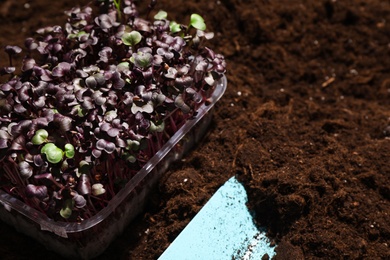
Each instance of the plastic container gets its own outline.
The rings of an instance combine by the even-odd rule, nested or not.
[[[16,230],[32,237],[44,245],[50,250],[54,251],[68,258],[89,259],[97,256],[103,252],[109,245],[136,216],[143,211],[148,195],[162,175],[164,174],[171,163],[179,159],[203,137],[211,121],[214,104],[222,97],[228,83],[225,76],[218,83],[210,99],[211,103],[200,107],[195,118],[186,122],[148,162],[109,203],[106,207],[94,216],[79,223],[58,222],[51,219],[0,189],[0,219],[16,228]]]

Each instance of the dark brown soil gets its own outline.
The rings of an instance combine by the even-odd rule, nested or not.
[[[228,63],[228,91],[218,104],[213,124],[208,134],[201,144],[181,162],[172,166],[153,196],[145,213],[135,220],[99,259],[156,259],[169,245],[218,188],[232,176],[236,175],[246,187],[249,197],[249,207],[256,211],[258,225],[268,226],[268,236],[276,242],[277,259],[390,259],[390,22],[390,2],[381,0],[330,1],[256,0],[232,0],[210,1],[160,0],[157,9],[169,11],[170,18],[185,22],[193,12],[203,15],[210,31],[214,31],[216,36],[211,47],[224,54]],[[63,10],[89,1],[44,0],[26,1],[0,0],[0,49],[7,44],[23,45],[23,40],[43,25],[64,24]],[[0,255],[5,259],[58,258],[55,254],[47,251],[41,245],[0,223]],[[5,64],[5,57],[2,53],[0,63]]]

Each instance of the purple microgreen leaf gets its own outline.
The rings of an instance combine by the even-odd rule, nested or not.
[[[11,150],[16,151],[20,151],[26,149],[24,148],[25,146],[25,137],[22,135],[20,135],[14,139],[11,144],[10,149]]]
[[[134,94],[130,92],[125,92],[123,96],[123,98],[122,102],[127,106],[131,105],[133,102],[133,100]]]
[[[51,185],[53,184],[60,188],[64,186],[63,185],[56,181],[51,173],[42,173],[44,174],[34,175],[34,179],[38,180],[45,183],[47,185]]]
[[[22,49],[20,47],[16,46],[7,45],[6,47],[5,45],[5,52],[9,54],[9,55],[13,55],[21,53]]]
[[[100,130],[105,131],[103,132],[107,132],[110,128],[112,128],[110,124],[108,123],[104,123],[100,126]]]
[[[109,104],[114,107],[117,105],[118,96],[117,95],[115,91],[109,91],[107,98],[107,104]]]
[[[101,150],[97,149],[93,149],[92,152],[93,157],[98,158],[101,156],[102,152]]]
[[[3,149],[8,148],[8,140],[6,139],[0,139],[0,149]]]
[[[20,104],[16,104],[14,107],[14,111],[19,114],[22,114],[28,110],[24,107],[24,106]]]
[[[112,73],[111,78],[111,79],[113,83],[113,88],[118,89],[122,89],[125,85],[125,81],[121,78],[121,74],[117,71],[116,71]]]
[[[95,107],[93,102],[92,101],[91,97],[84,97],[84,99],[82,103],[82,108],[87,109],[85,110],[90,110],[94,108]]]
[[[30,95],[29,91],[31,88],[31,83],[27,82],[23,83],[21,88],[18,91],[18,96],[20,101],[23,102],[24,102],[30,99]]]
[[[70,131],[72,128],[72,118],[71,118],[67,116],[61,115],[63,114],[56,113],[55,115],[54,113],[53,122],[57,125],[58,125],[61,131],[64,132]]]
[[[106,14],[102,14],[95,18],[95,22],[101,29],[106,30],[111,28],[112,26],[113,28],[114,23],[113,19],[108,15]]]
[[[33,168],[29,163],[25,161],[21,161],[18,165],[18,167],[20,175],[23,179],[27,179],[31,177],[33,173]]]
[[[139,112],[137,114],[136,112],[135,118],[138,125],[139,130],[145,130],[149,128],[150,124],[149,120],[144,117],[143,113]]]
[[[44,161],[41,155],[42,154],[37,154],[39,155],[34,155],[33,157],[33,161],[35,166],[39,167],[43,166],[45,162]]]
[[[207,67],[208,65],[206,61],[202,60],[196,65],[195,70],[198,71],[205,72],[207,71]]]
[[[47,187],[43,185],[39,186],[37,186],[33,184],[28,184],[25,191],[27,196],[31,197],[35,197],[42,200],[43,199],[47,197],[48,193]]]
[[[99,53],[98,54],[100,58],[100,62],[101,61],[105,63],[108,63],[113,51],[111,47],[103,47]]]
[[[110,128],[107,132],[108,136],[113,137],[117,137],[119,135],[120,131],[118,128]]]
[[[95,89],[97,85],[97,83],[95,78],[96,77],[90,76],[86,78],[85,81],[86,86],[88,86],[90,88]]]
[[[0,69],[0,76],[2,75],[11,74],[15,72],[16,68],[14,67],[8,66],[10,67],[4,67]]]
[[[155,95],[155,92],[152,98],[153,101],[158,105],[163,104],[166,99],[166,96],[165,95],[160,93],[158,94],[156,93]]]
[[[66,62],[60,62],[57,66],[53,68],[52,72],[52,76],[57,77],[62,77],[68,73],[69,72],[71,68],[71,64],[70,64]]]
[[[4,140],[11,139],[12,136],[4,129],[0,129],[0,139],[6,139]]]
[[[77,194],[76,193],[73,197],[75,207],[78,208],[82,208],[86,206],[87,202],[85,198],[81,195]]]
[[[186,88],[192,86],[194,82],[193,78],[190,76],[185,76],[183,77],[179,77],[175,79],[175,82],[176,86],[182,87]]]
[[[21,69],[24,72],[32,70],[36,64],[35,60],[31,58],[28,58],[23,61],[23,65]]]
[[[97,83],[97,84],[101,86],[105,84],[106,81],[103,74],[101,73],[97,73],[92,76],[95,78],[95,79]]]
[[[1,90],[5,92],[7,92],[13,89],[13,87],[9,84],[7,83],[2,84],[0,86],[0,90]]]
[[[96,143],[96,147],[97,149],[106,151],[109,155],[110,154],[114,152],[116,147],[114,143],[103,139],[99,139]]]
[[[151,25],[148,21],[138,17],[137,16],[134,20],[134,28],[138,31],[149,32],[150,34],[151,30]]]
[[[165,48],[159,48],[157,50],[157,54],[161,57],[163,57],[167,60],[172,60],[170,59],[174,58],[174,53],[170,51]],[[156,57],[154,58],[158,59],[160,59],[162,58]],[[160,63],[162,63],[161,61]]]
[[[163,62],[163,57],[160,55],[157,54],[153,56],[153,62],[152,62],[154,66],[161,66]]]
[[[182,49],[185,45],[185,41],[182,37],[178,36],[176,36],[173,41],[170,45],[170,49],[171,49],[177,52],[177,53],[181,52]]]
[[[134,89],[135,94],[142,98],[145,102],[149,101],[152,97],[152,93],[151,91],[147,91],[144,85],[138,85],[137,87],[136,85],[135,91]]]
[[[36,85],[32,87],[33,94],[34,93],[35,93],[39,96],[44,96],[46,92],[46,90],[48,83],[44,81],[39,81]]]
[[[89,74],[91,74],[91,75],[100,71],[100,68],[98,66],[94,65],[89,65],[91,66],[83,67],[83,71]]]
[[[88,53],[84,50],[80,48],[78,49],[72,50],[70,51],[70,55],[71,61],[78,62],[79,62],[85,58],[87,54]]]
[[[103,105],[106,101],[107,99],[101,95],[104,94],[100,91],[99,90],[95,91],[92,95],[91,98],[94,99],[95,103],[99,106]]]
[[[82,70],[78,69],[79,70],[76,70],[77,77],[78,76],[82,78],[86,78],[90,75]]]
[[[122,139],[117,136],[116,139],[116,146],[120,147],[121,148],[127,147],[126,146],[126,142]]]
[[[25,43],[24,43],[26,48],[30,51],[31,51],[37,48],[38,46],[38,45],[33,38],[26,38]]]
[[[87,174],[81,174],[81,176],[79,178],[77,189],[80,194],[85,195],[90,194],[91,192],[91,185],[90,180]],[[87,164],[88,166],[88,163]]]

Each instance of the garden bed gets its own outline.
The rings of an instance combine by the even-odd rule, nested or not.
[[[390,168],[389,164],[390,130],[390,22],[390,3],[381,0],[358,1],[348,4],[338,1],[192,1],[176,1],[160,0],[156,9],[165,9],[173,19],[183,21],[192,13],[200,13],[205,19],[209,30],[216,33],[211,45],[227,59],[229,85],[225,95],[217,105],[212,127],[203,142],[190,154],[171,168],[151,200],[145,212],[135,220],[101,257],[114,256],[126,259],[155,259],[162,253],[217,189],[232,176],[236,175],[248,190],[249,208],[256,212],[259,225],[268,226],[269,236],[277,245],[277,259],[291,259],[294,253],[297,259],[328,258],[389,258],[390,220]],[[4,0],[0,5],[0,49],[9,44],[23,45],[23,40],[42,26],[65,23],[63,11],[87,1],[59,1],[37,0],[32,2]],[[1,223],[0,228],[1,254],[4,259],[35,257],[57,257],[54,253],[46,251],[42,245]],[[2,52],[0,61],[3,66],[7,59]]]

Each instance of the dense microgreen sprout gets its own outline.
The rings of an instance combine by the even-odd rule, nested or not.
[[[195,28],[203,31],[206,30],[206,25],[203,18],[200,15],[196,14],[192,14],[190,20],[190,26],[194,27]]]
[[[168,20],[168,14],[164,11],[157,12],[151,21],[141,18],[132,0],[99,0],[95,6],[76,7],[67,12],[68,18],[65,26],[50,26],[38,30],[35,37],[26,39],[24,49],[17,46],[5,46],[9,59],[9,67],[0,68],[0,76],[9,77],[0,86],[0,166],[3,170],[0,176],[1,188],[55,220],[81,221],[92,216],[107,205],[110,200],[145,164],[182,125],[196,115],[198,108],[207,101],[226,68],[224,57],[204,45],[214,34],[206,31],[206,24],[200,15],[192,14],[187,25]],[[14,55],[24,55],[20,73],[16,75],[13,61]],[[146,15],[148,17],[157,1],[152,0]]]
[[[126,31],[121,37],[123,44],[133,47],[137,44],[141,42],[142,38],[142,35],[137,31],[132,31],[128,33]]]

